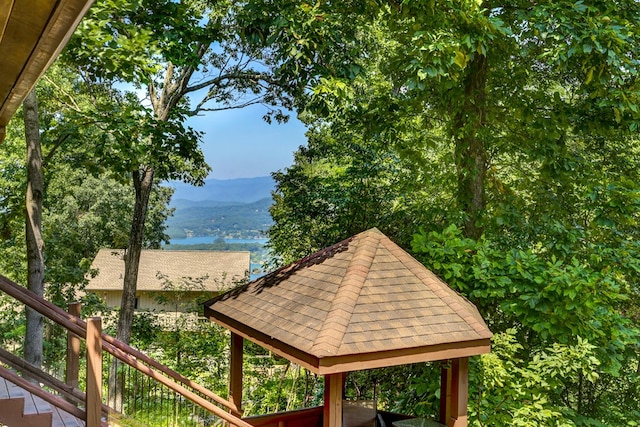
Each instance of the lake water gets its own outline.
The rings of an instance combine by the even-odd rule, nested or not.
[[[212,244],[219,237],[215,236],[199,236],[197,237],[193,237],[181,239],[171,239],[170,243],[177,245],[187,245],[208,244]],[[223,239],[228,243],[253,243],[266,244],[269,240],[265,238],[259,239],[236,239],[230,238],[228,239]]]

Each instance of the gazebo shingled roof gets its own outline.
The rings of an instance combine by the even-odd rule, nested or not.
[[[324,374],[419,362],[471,356],[489,352],[491,333],[474,305],[453,290],[430,271],[378,230],[374,228],[352,237],[205,303],[205,315],[234,332],[306,367],[315,373]]]

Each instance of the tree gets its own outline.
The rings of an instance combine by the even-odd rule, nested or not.
[[[279,177],[283,194],[274,213],[287,212],[287,206],[301,208],[304,194],[289,191],[314,182],[313,194],[336,195],[346,205],[350,194],[330,179],[310,179],[318,168],[334,171],[341,167],[335,153],[348,153],[349,142],[365,147],[385,133],[395,135],[386,148],[375,147],[375,152],[407,153],[420,164],[439,159],[432,180],[419,180],[402,190],[442,207],[442,215],[419,216],[425,230],[417,233],[411,249],[402,236],[391,236],[424,260],[424,264],[478,304],[496,333],[515,328],[520,351],[514,359],[520,369],[535,366],[550,384],[552,374],[531,359],[550,348],[576,349],[584,342],[598,347],[591,352],[597,357],[600,377],[587,379],[584,373],[562,379],[563,397],[551,393],[545,398],[578,424],[604,422],[607,411],[616,413],[618,425],[634,418],[639,402],[612,398],[615,393],[634,394],[634,375],[640,356],[634,342],[638,329],[638,151],[637,147],[638,91],[638,5],[627,1],[622,11],[618,2],[556,4],[521,2],[417,2],[330,5],[289,2],[276,14],[254,12],[271,5],[253,2],[246,38],[278,49],[287,68],[304,67],[298,83],[308,85],[308,96],[299,104],[335,133],[345,138],[318,156],[317,141],[309,142],[313,157],[296,158],[296,164]],[[322,241],[324,231],[349,220],[345,209],[335,217],[307,208],[295,217],[304,224],[275,220],[279,237],[304,235],[305,241]],[[320,52],[291,52],[296,43],[317,47]],[[382,203],[374,218],[383,223],[388,208]],[[367,10],[360,19],[350,19],[359,6]],[[351,124],[357,136],[343,131],[344,122]],[[312,58],[333,59],[317,65]],[[359,70],[353,77],[343,71],[348,69]],[[373,44],[366,41],[380,38],[386,42]],[[375,201],[364,209],[375,212]],[[326,43],[315,37],[325,32]],[[340,38],[355,33],[355,39]]]
[[[277,49],[282,66],[292,74],[297,73],[299,85],[311,85],[312,99],[301,106],[308,108],[349,100],[349,82],[359,75],[381,72],[390,80],[395,102],[413,107],[416,114],[443,120],[445,135],[453,143],[458,185],[456,198],[458,209],[465,213],[463,227],[467,236],[477,238],[481,235],[489,182],[494,179],[495,154],[535,146],[558,146],[567,138],[588,136],[595,130],[603,132],[637,129],[637,92],[636,66],[639,55],[635,28],[639,12],[637,3],[629,2],[621,11],[617,2],[586,4],[580,1],[567,7],[556,4],[521,2],[458,1],[452,2],[417,1],[393,4],[374,2],[317,3],[313,6],[303,2],[288,2],[275,10],[270,3],[253,2],[245,9],[248,22],[244,34],[247,39]],[[384,36],[393,41],[382,46],[388,50],[385,62],[370,62],[370,57],[379,47],[370,48],[367,26],[371,28],[381,28]]]
[[[44,190],[44,182],[42,168],[42,158],[37,97],[35,90],[32,90],[23,102],[24,114],[25,136],[27,147],[27,181],[25,226],[26,230],[27,265],[28,272],[27,277],[28,289],[40,297],[44,297],[45,275],[44,242],[42,234],[42,217]],[[42,366],[43,350],[43,333],[44,321],[41,315],[31,308],[26,308],[26,325],[24,351],[25,360],[37,367]]]
[[[398,151],[393,149],[387,137],[364,139],[357,129],[336,121],[331,126],[321,125],[307,132],[308,145],[299,149],[295,154],[294,164],[285,171],[273,173],[277,186],[274,192],[274,203],[270,210],[275,224],[268,231],[270,248],[281,258],[280,263],[290,263],[343,239],[372,227],[376,227],[408,245],[411,240],[413,231],[421,222],[419,218],[427,215],[423,201],[417,203],[413,192],[420,177],[420,168],[410,160],[402,157]]]
[[[192,0],[179,1],[133,1],[120,0],[97,2],[81,25],[75,40],[71,42],[70,57],[84,70],[89,81],[126,81],[144,91],[150,107],[133,95],[118,96],[113,104],[100,112],[105,117],[125,113],[126,131],[122,131],[122,121],[109,128],[109,141],[105,141],[100,156],[111,161],[112,170],[131,175],[136,195],[130,239],[125,258],[125,281],[117,337],[125,342],[129,340],[135,297],[138,265],[149,194],[156,180],[175,179],[200,184],[209,170],[198,147],[200,135],[184,126],[185,117],[201,112],[242,107],[258,103],[273,106],[280,102],[286,102],[281,82],[274,80],[265,64],[269,59],[259,49],[245,49],[237,36],[234,18],[238,4],[226,1],[213,4]],[[271,108],[266,116],[282,120],[286,118],[280,110]],[[190,95],[198,97],[197,101],[187,102]]]
[[[436,122],[428,120],[433,127],[425,131],[425,119],[397,100],[398,90],[386,75],[375,70],[386,61],[393,42],[378,25],[358,33],[355,41],[371,48],[364,63],[370,72],[356,77],[349,85],[336,83],[335,90],[345,96],[341,101],[324,85],[331,85],[326,79],[310,99],[301,100],[305,110],[301,117],[309,126],[307,147],[301,147],[295,154],[294,164],[285,170],[273,174],[277,184],[271,213],[275,223],[269,231],[270,245],[286,264],[371,227],[377,227],[408,248],[413,234],[420,224],[441,222],[456,216],[448,208],[456,182],[450,177],[449,154],[440,145],[447,147],[446,138]]]
[[[58,64],[53,65],[36,88],[38,96],[38,109],[24,108],[18,111],[16,118],[25,120],[13,120],[8,128],[8,135],[2,146],[3,152],[0,177],[0,198],[3,202],[0,216],[2,273],[21,283],[28,283],[27,252],[24,242],[27,235],[31,236],[32,246],[37,250],[35,235],[28,227],[33,222],[25,220],[24,190],[31,170],[35,172],[36,180],[31,180],[29,194],[35,194],[39,201],[36,219],[44,225],[39,232],[37,259],[38,284],[45,297],[61,307],[77,299],[78,290],[82,290],[91,262],[100,247],[126,248],[130,225],[128,218],[133,201],[130,187],[105,175],[99,162],[94,159],[90,142],[100,130],[75,112],[88,108],[90,99],[78,83],[78,75]],[[151,197],[150,219],[147,223],[145,246],[158,247],[167,237],[164,232],[164,222],[170,213],[167,206],[171,193],[169,188],[157,187]],[[51,333],[49,324],[44,324],[44,359],[42,321],[40,330],[35,332],[37,351],[32,350],[34,346],[26,342],[24,352],[31,355],[39,353],[39,360],[52,367],[61,360],[55,333]],[[10,309],[3,317],[2,338],[15,342],[24,332],[24,319]],[[24,133],[27,126],[36,134],[42,144],[32,144],[30,162],[24,154]],[[47,251],[46,260],[42,255],[41,249],[46,241]],[[6,301],[7,306],[13,306],[14,301]]]
[[[81,170],[76,170],[60,165],[47,187],[47,204],[45,215],[48,225],[45,230],[45,239],[48,248],[47,271],[48,297],[56,303],[62,305],[74,297],[77,290],[85,284],[91,263],[100,248],[104,247],[122,249],[127,247],[130,228],[130,214],[134,199],[130,185],[121,183],[105,175],[94,177]],[[162,242],[169,238],[164,234],[164,222],[171,211],[167,206],[172,190],[166,187],[155,187],[150,199],[149,216],[145,226],[145,236],[144,247],[159,249]],[[57,178],[63,176],[64,180]]]

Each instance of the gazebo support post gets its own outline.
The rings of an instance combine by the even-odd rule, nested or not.
[[[440,403],[439,422],[442,424],[446,424],[448,419],[451,401],[451,365],[449,360],[445,360],[447,361],[442,361],[441,371],[440,394]]]
[[[231,412],[235,417],[242,417],[242,393],[243,371],[243,337],[232,332],[231,335],[230,358],[229,398],[229,402],[231,403]]]
[[[327,374],[324,378],[325,383],[324,396],[324,420],[323,427],[342,427],[342,418],[343,392],[345,381],[345,373],[337,373],[335,374]]]
[[[468,380],[468,356],[450,360],[450,366],[442,368],[441,381],[440,422],[448,427],[467,427]]]

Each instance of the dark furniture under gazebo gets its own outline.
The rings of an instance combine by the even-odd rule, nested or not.
[[[205,316],[232,331],[230,390],[230,399],[238,414],[242,414],[242,341],[247,339],[326,378],[324,408],[247,419],[252,425],[284,427],[320,425],[326,427],[340,427],[343,422],[343,389],[345,372],[429,361],[450,361],[442,373],[439,422],[448,426],[461,427],[467,424],[468,357],[490,352],[491,333],[474,305],[453,290],[425,267],[376,229],[371,229],[343,241],[243,286],[230,291],[205,303]]]

